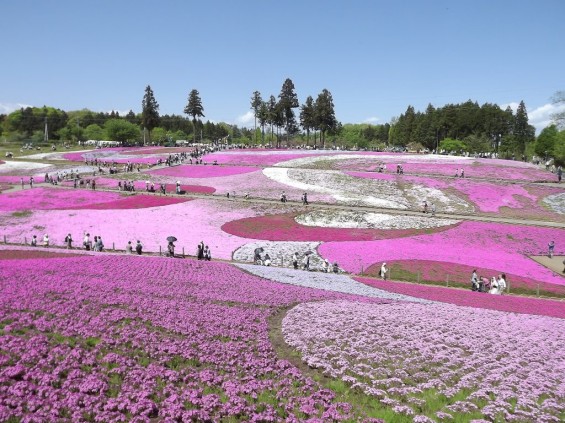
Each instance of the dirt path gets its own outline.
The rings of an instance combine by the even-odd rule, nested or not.
[[[563,275],[565,275],[563,271],[565,267],[565,256],[553,256],[551,259],[547,256],[531,256],[529,257],[544,266],[557,273]]]

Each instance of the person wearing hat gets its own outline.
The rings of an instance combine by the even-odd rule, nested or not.
[[[381,267],[380,273],[381,277],[383,280],[387,280],[388,276],[387,274],[388,272],[387,264],[388,263],[384,262]]]

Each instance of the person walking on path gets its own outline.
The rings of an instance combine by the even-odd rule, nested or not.
[[[548,247],[548,255],[550,259],[553,257],[555,247],[555,243],[553,240],[549,242]]]
[[[137,242],[135,249],[136,249],[136,253],[139,255],[143,254],[142,253],[142,249],[143,247],[140,241],[138,239]]]

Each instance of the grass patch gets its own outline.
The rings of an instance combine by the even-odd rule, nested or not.
[[[34,213],[30,210],[24,210],[22,211],[17,211],[12,213],[11,216],[17,218],[25,218],[29,217]]]

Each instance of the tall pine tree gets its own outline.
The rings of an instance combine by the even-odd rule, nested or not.
[[[513,131],[515,143],[515,150],[516,154],[523,155],[525,152],[526,144],[530,142],[535,140],[535,128],[528,123],[528,117],[524,101],[521,101],[518,107],[515,118]]]
[[[159,126],[159,106],[155,98],[152,90],[150,86],[148,85],[145,90],[145,93],[142,102],[142,115],[141,124],[145,132],[146,129],[149,133],[149,140],[151,140],[151,132],[155,127]]]
[[[283,84],[281,91],[279,95],[279,104],[282,110],[283,116],[287,137],[287,144],[289,139],[290,134],[296,131],[296,121],[293,109],[299,107],[299,104],[294,85],[291,79],[287,78]]]
[[[193,137],[193,141],[196,142],[196,126],[197,118],[203,117],[205,116],[203,112],[204,110],[200,96],[198,90],[193,89],[189,94],[187,106],[184,109],[184,113],[192,117],[193,129],[194,133]]]

